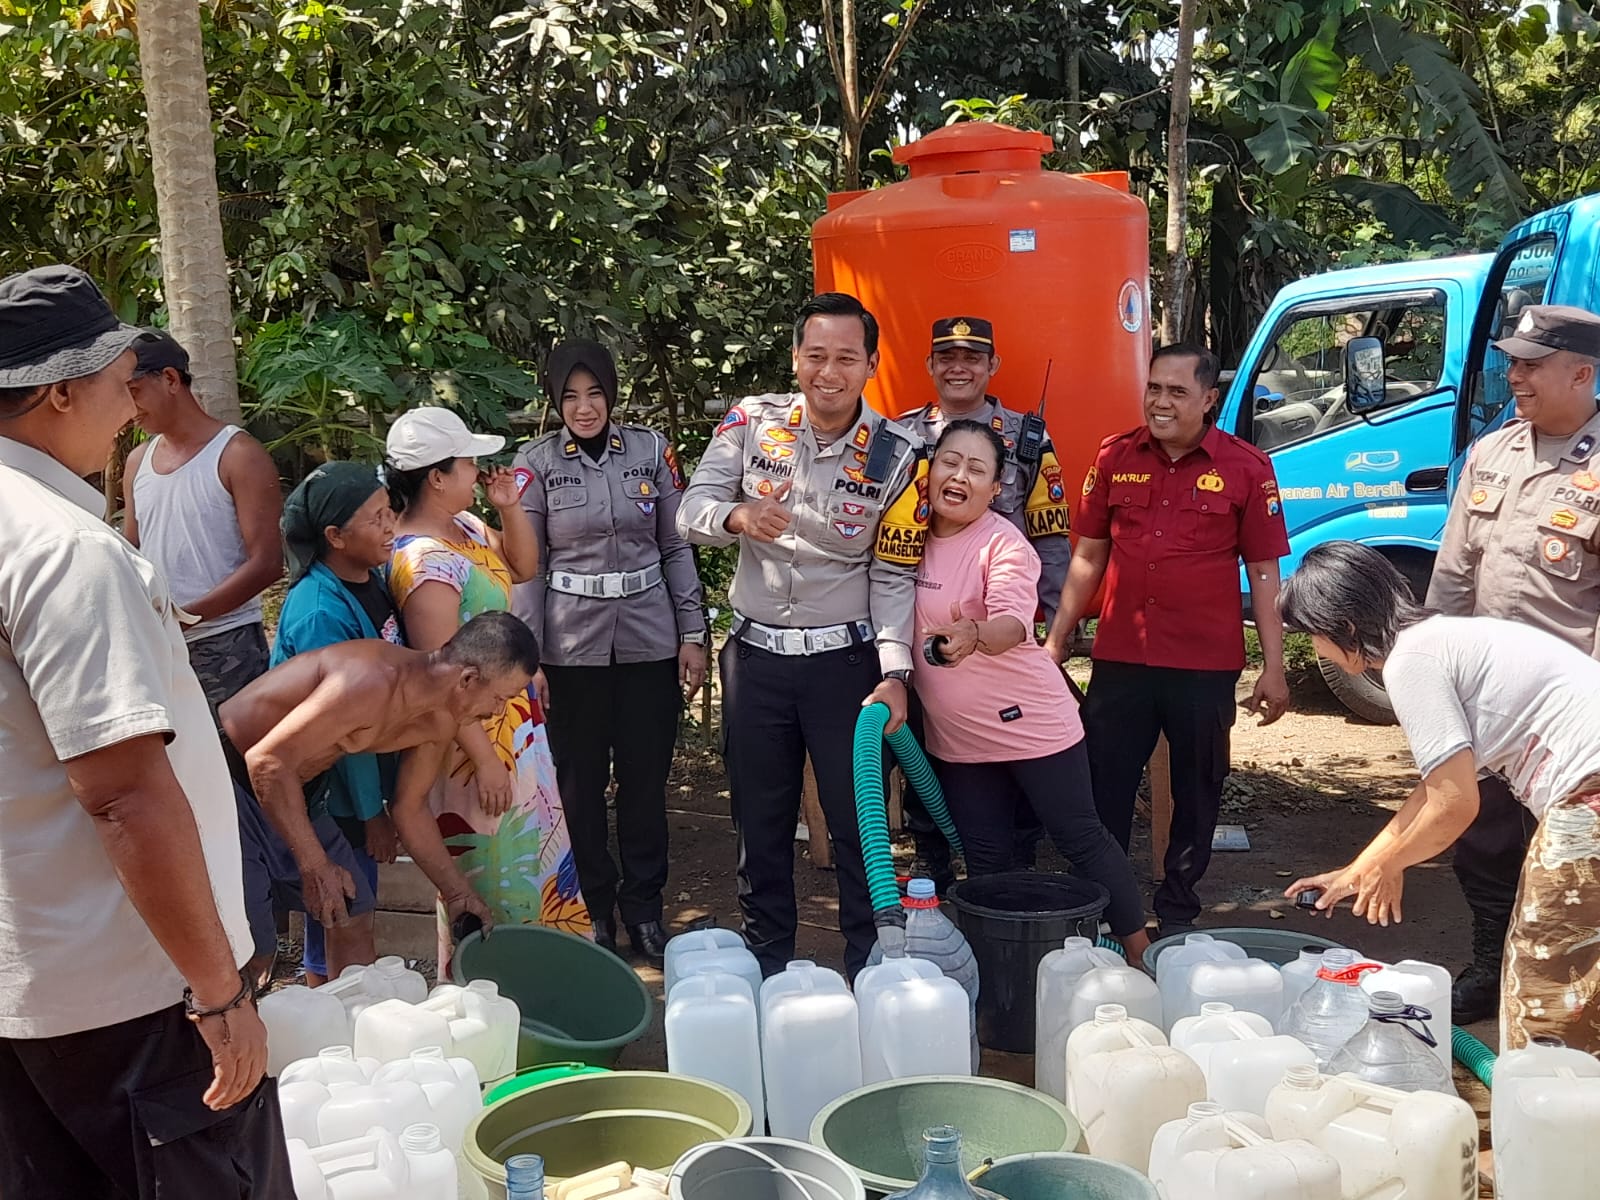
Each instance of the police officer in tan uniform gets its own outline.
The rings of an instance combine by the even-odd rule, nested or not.
[[[1516,419],[1474,444],[1455,494],[1427,596],[1427,606],[1452,615],[1483,615],[1526,622],[1562,638],[1591,655],[1600,656],[1600,418],[1596,405],[1597,362],[1600,358],[1600,317],[1575,307],[1542,305],[1525,308],[1513,335],[1494,344],[1510,358],[1506,379],[1516,398]],[[1498,1004],[1502,953],[1524,855],[1535,822],[1500,778],[1481,779],[1478,818],[1455,845],[1454,868],[1473,914],[1473,963],[1459,975],[1453,993],[1453,1015],[1461,1025],[1493,1016]]]
[[[683,483],[673,449],[663,436],[648,428],[611,421],[619,383],[611,352],[595,341],[571,340],[555,346],[547,363],[543,384],[564,425],[521,447],[514,471],[542,551],[541,576],[514,589],[513,608],[541,638],[544,666],[534,682],[548,708],[548,730],[580,882],[599,944],[615,950],[617,910],[636,953],[659,966],[664,950],[662,891],[669,873],[665,794],[683,702],[703,683],[706,671],[706,626],[692,548],[681,538],[676,524]],[[610,855],[606,793],[614,772],[619,868]]]
[[[861,391],[878,363],[876,321],[855,297],[829,292],[803,304],[794,326],[793,363],[801,394],[750,397],[728,410],[689,483],[677,520],[685,538],[704,545],[739,545],[738,566],[729,592],[734,614],[732,635],[719,654],[726,758],[734,823],[739,840],[738,891],[746,940],[769,975],[793,957],[797,916],[793,882],[793,842],[808,751],[833,842],[847,969],[852,977],[865,963],[875,937],[855,810],[852,749],[858,709],[877,700],[888,705],[893,729],[906,717],[916,569],[928,523],[925,469],[916,435],[865,406]]]

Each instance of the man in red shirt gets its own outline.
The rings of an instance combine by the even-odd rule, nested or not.
[[[1275,477],[1269,459],[1256,448],[1214,427],[1220,365],[1215,355],[1197,345],[1177,344],[1158,349],[1151,360],[1144,426],[1105,440],[1084,482],[1073,559],[1046,646],[1058,664],[1066,658],[1073,631],[1103,581],[1106,586],[1093,652],[1094,668],[1083,714],[1097,806],[1102,820],[1126,850],[1140,775],[1162,733],[1169,743],[1174,809],[1164,877],[1153,899],[1163,935],[1186,931],[1201,911],[1196,888],[1208,865],[1229,759],[1229,732],[1234,720],[1235,690],[1245,659],[1238,561],[1247,563],[1252,608],[1266,666],[1246,706],[1271,724],[1289,705],[1277,604],[1280,558],[1289,549]]]

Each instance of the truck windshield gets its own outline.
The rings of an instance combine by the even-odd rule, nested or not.
[[[1497,260],[1488,285],[1498,291],[1498,300],[1486,337],[1481,330],[1478,336],[1483,339],[1481,367],[1471,388],[1471,402],[1467,410],[1463,444],[1475,439],[1492,425],[1511,400],[1512,394],[1506,379],[1508,357],[1488,343],[1512,333],[1523,309],[1530,305],[1543,303],[1556,265],[1557,238],[1554,232],[1545,232],[1527,240]]]
[[[1242,416],[1240,433],[1266,452],[1312,439],[1361,419],[1346,404],[1343,370],[1343,348],[1352,338],[1365,336],[1381,338],[1385,346],[1386,404],[1398,404],[1434,390],[1439,384],[1444,360],[1446,303],[1443,293],[1430,290],[1401,295],[1353,298],[1343,304],[1322,299],[1290,310],[1281,320],[1272,341],[1261,358],[1252,383],[1252,401]]]

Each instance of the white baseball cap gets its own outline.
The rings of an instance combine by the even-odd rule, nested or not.
[[[450,458],[476,458],[497,453],[505,447],[505,438],[498,435],[473,434],[455,411],[440,407],[420,407],[401,414],[389,429],[386,440],[386,457],[389,465],[399,470],[410,470],[431,466]]]

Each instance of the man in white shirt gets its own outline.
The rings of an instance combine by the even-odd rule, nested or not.
[[[274,1080],[264,1079],[267,1037],[239,968],[250,955],[236,814],[224,757],[163,576],[100,518],[103,497],[82,478],[103,469],[118,433],[134,416],[129,389],[139,331],[120,323],[88,275],[54,265],[0,280],[0,599],[0,1014],[0,1195],[20,1200],[237,1195],[245,1186],[254,1200],[292,1200]]]

